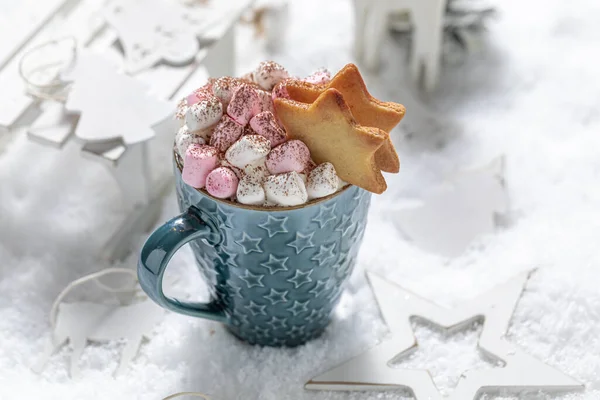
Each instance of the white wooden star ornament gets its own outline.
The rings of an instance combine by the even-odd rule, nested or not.
[[[584,386],[572,378],[525,353],[507,341],[505,337],[513,312],[530,275],[526,271],[488,292],[454,309],[449,309],[439,306],[371,273],[367,274],[383,317],[391,332],[391,338],[355,358],[316,377],[306,383],[306,389],[315,390],[364,391],[407,390],[418,400],[472,400],[485,393],[519,393],[531,390],[549,392],[579,390]],[[428,370],[401,369],[390,365],[417,349],[418,345],[410,323],[412,317],[418,317],[437,325],[448,331],[463,329],[477,320],[483,319],[483,326],[477,347],[485,354],[503,361],[504,367],[481,370],[468,370],[462,374],[455,388],[448,397],[440,395]]]

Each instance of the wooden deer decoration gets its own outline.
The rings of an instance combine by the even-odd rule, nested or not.
[[[355,49],[357,58],[363,60],[368,68],[373,70],[379,67],[382,43],[388,28],[388,17],[391,12],[409,12],[412,28],[412,46],[410,60],[410,72],[413,79],[418,82],[422,79],[423,87],[430,92],[437,84],[441,59],[441,50],[444,25],[443,21],[447,0],[354,0],[355,8]]]

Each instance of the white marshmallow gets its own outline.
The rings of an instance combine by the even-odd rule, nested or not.
[[[251,164],[246,165],[244,169],[245,176],[249,179],[253,181],[261,184],[270,175],[265,163],[267,159],[262,158],[257,161]]]
[[[217,123],[221,119],[223,112],[222,104],[216,96],[210,96],[187,108],[185,115],[185,121],[190,131],[193,132],[207,128]]]
[[[226,76],[216,79],[212,86],[212,92],[222,103],[226,105],[230,102],[234,92],[237,87],[243,82],[239,79]]]
[[[340,188],[340,183],[334,167],[330,162],[326,162],[321,164],[320,164],[311,171],[308,178],[307,191],[309,198],[312,199],[324,197],[336,192]]]
[[[289,77],[288,73],[283,66],[272,61],[265,61],[261,62],[253,74],[254,81],[264,90],[271,91],[275,85],[284,79]]]
[[[201,136],[196,135],[191,133],[187,127],[187,125],[183,125],[179,130],[176,135],[175,140],[175,144],[178,154],[183,158],[185,158],[186,151],[191,144],[199,144],[201,145],[206,143],[205,139]]]
[[[264,185],[267,201],[270,203],[282,206],[294,206],[303,204],[307,202],[308,198],[307,192],[303,181],[301,175],[294,171],[288,173],[276,175],[272,175],[267,178]]]
[[[250,164],[254,164],[269,153],[270,149],[270,144],[269,140],[259,135],[245,135],[228,148],[225,154],[225,158],[234,166],[243,169]]]
[[[247,176],[240,180],[237,189],[237,200],[239,203],[251,205],[264,205],[266,197],[264,189],[261,184],[253,180]]]

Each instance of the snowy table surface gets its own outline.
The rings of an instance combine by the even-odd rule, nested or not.
[[[510,0],[498,2],[499,18],[491,22],[484,48],[461,65],[444,66],[439,90],[425,97],[406,82],[405,49],[390,38],[384,50],[388,55],[382,74],[366,78],[375,97],[405,103],[408,115],[393,134],[402,162],[402,172],[388,177],[389,191],[374,199],[359,263],[325,336],[297,349],[259,349],[238,342],[218,324],[167,313],[124,376],[112,377],[123,344],[88,345],[80,361],[83,378],[73,382],[68,376],[68,347],[54,356],[40,377],[29,370],[49,336],[48,314],[54,297],[74,278],[106,267],[93,256],[121,217],[116,184],[101,166],[81,158],[75,145],[61,152],[30,142],[23,132],[15,132],[0,158],[0,400],[50,399],[160,399],[177,391],[198,390],[222,399],[365,399],[377,397],[371,393],[304,392],[305,380],[377,344],[388,335],[362,271],[368,268],[398,282],[413,291],[447,306],[469,299],[524,270],[537,267],[517,307],[507,339],[529,353],[586,384],[585,392],[552,396],[532,394],[524,399],[600,399],[600,250],[600,80],[598,74],[600,35],[600,3],[596,0],[537,0],[528,2]],[[417,197],[458,169],[487,162],[502,152],[507,158],[506,178],[512,211],[512,223],[496,234],[481,238],[462,256],[449,260],[424,252],[403,239],[391,220],[400,200]],[[322,65],[336,70],[351,59],[352,8],[349,0],[291,2],[292,19],[284,52],[266,55],[248,27],[239,28],[240,74],[267,57],[281,62],[293,73],[301,76]],[[464,369],[486,366],[475,351],[477,328],[446,339],[423,327],[416,330],[423,350],[409,361],[411,367],[430,368],[439,387],[450,388]],[[182,276],[175,289],[182,295],[207,296],[187,248],[173,259],[172,275]],[[165,201],[163,220],[177,212],[173,193]],[[378,398],[400,398],[397,394],[385,394]],[[134,267],[135,255],[123,264]]]

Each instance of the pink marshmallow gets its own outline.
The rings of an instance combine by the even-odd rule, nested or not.
[[[315,84],[326,84],[330,82],[331,80],[331,76],[330,72],[326,69],[324,68],[320,68],[312,74],[306,78],[305,77],[304,81]]]
[[[250,126],[257,134],[262,136],[269,140],[272,148],[286,141],[286,134],[284,130],[279,127],[272,112],[268,111],[264,111],[254,116],[250,121]]]
[[[272,149],[266,159],[266,164],[267,168],[271,174],[278,174],[295,171],[296,172],[301,172],[305,170],[310,163],[310,152],[307,146],[300,140],[290,140]]]
[[[221,152],[225,152],[243,133],[244,127],[236,122],[230,117],[225,114],[215,128],[210,139],[210,145],[216,147]]]
[[[254,115],[260,112],[261,106],[261,100],[255,89],[251,86],[247,84],[242,84],[236,89],[230,102],[227,108],[227,114],[240,125],[245,126]]]
[[[268,112],[274,113],[274,105],[271,93],[263,90],[257,89],[256,91],[261,101],[260,112],[261,112],[270,111]]]
[[[276,84],[272,91],[272,99],[274,100],[277,98],[291,99],[288,93],[286,88],[286,84],[291,79],[286,79]]]
[[[188,106],[190,106],[208,98],[208,96],[210,93],[204,90],[197,90],[189,94],[186,98],[186,102]]]
[[[185,183],[195,188],[201,188],[205,186],[207,177],[212,170],[216,168],[219,162],[218,155],[218,150],[212,146],[196,144],[191,144],[187,149],[185,155],[184,166],[182,174],[182,178]]]
[[[238,178],[232,170],[226,167],[220,167],[213,170],[208,175],[206,179],[206,191],[215,197],[223,199],[233,197],[236,193],[238,185]]]
[[[206,99],[212,92],[212,88],[214,83],[214,79],[210,78],[206,84],[199,88],[195,90],[189,95],[186,98],[187,105],[190,106],[197,103],[202,100]]]

